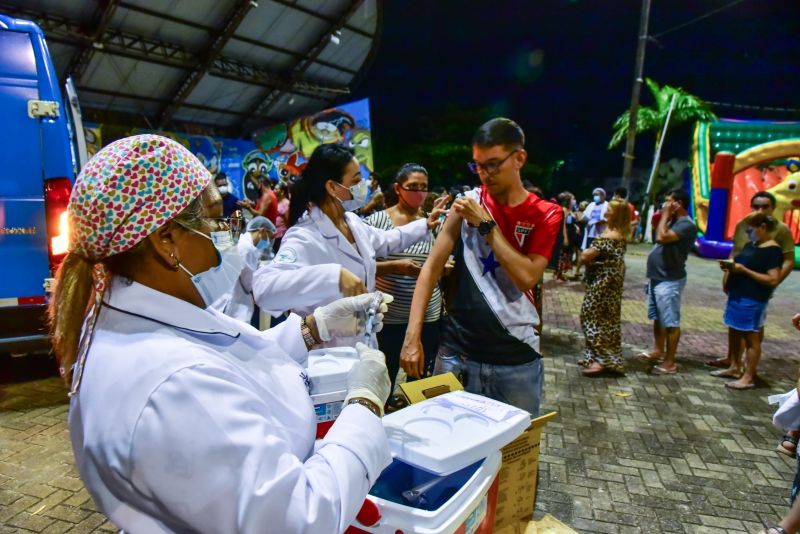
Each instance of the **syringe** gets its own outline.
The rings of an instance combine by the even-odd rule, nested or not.
[[[375,318],[380,308],[380,306],[383,300],[382,292],[378,291],[374,293],[374,298],[367,312],[367,318],[365,328],[365,344],[370,345],[372,338]]]

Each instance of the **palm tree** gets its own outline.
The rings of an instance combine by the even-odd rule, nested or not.
[[[656,146],[658,146],[673,95],[677,96],[670,120],[670,124],[678,124],[697,121],[712,121],[717,119],[710,106],[699,98],[679,88],[666,85],[660,86],[650,78],[646,78],[646,83],[656,103],[655,107],[640,106],[637,114],[636,133],[656,131]],[[629,121],[630,109],[626,111],[618,117],[613,125],[614,133],[608,145],[609,149],[613,148],[626,138]]]

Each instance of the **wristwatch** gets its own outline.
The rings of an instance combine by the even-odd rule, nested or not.
[[[314,338],[308,325],[305,318],[302,317],[300,327],[302,337],[307,348],[309,350],[318,343]]]
[[[379,410],[374,403],[364,398],[356,397],[358,398],[353,398],[348,401],[347,405],[355,404],[359,404],[363,406],[378,417],[382,417]]]
[[[484,236],[484,237],[488,235],[496,225],[495,221],[491,219],[483,219],[479,224],[477,228],[480,235]]]

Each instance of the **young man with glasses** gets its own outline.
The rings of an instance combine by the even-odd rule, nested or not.
[[[448,314],[442,320],[441,342],[435,365],[435,373],[453,372],[461,377],[466,390],[506,402],[538,415],[543,382],[543,370],[536,327],[541,322],[534,305],[533,290],[545,270],[562,223],[563,213],[557,205],[541,199],[524,189],[519,172],[528,158],[524,146],[524,132],[510,119],[496,118],[482,125],[473,136],[473,161],[467,165],[480,177],[481,186],[455,200],[448,217],[419,276],[412,301],[409,323],[401,353],[401,365],[410,377],[420,376],[424,362],[421,333],[426,306],[451,252],[455,253],[456,263],[454,271],[456,293],[446,302]]]

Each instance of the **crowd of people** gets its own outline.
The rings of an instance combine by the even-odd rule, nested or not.
[[[469,170],[479,178],[480,186],[431,191],[435,180],[421,163],[406,163],[383,188],[376,176],[364,177],[351,149],[333,143],[315,149],[301,175],[286,183],[260,175],[250,186],[258,201],[236,199],[224,174],[212,177],[186,149],[162,136],[144,135],[119,140],[100,151],[77,178],[70,206],[72,247],[60,270],[50,310],[54,347],[72,398],[69,423],[78,469],[93,498],[116,525],[132,531],[237,530],[268,523],[278,530],[342,531],[352,520],[372,483],[391,458],[379,418],[389,407],[398,376],[412,379],[448,372],[456,373],[467,391],[500,400],[538,415],[545,380],[540,346],[542,281],[548,266],[558,283],[581,277],[586,289],[580,316],[586,348],[578,362],[584,375],[623,374],[621,315],[626,249],[638,216],[621,186],[609,201],[604,188],[594,188],[591,201],[580,202],[567,190],[550,200],[520,176],[527,159],[524,131],[513,121],[497,117],[474,132]],[[783,227],[771,215],[776,199],[760,192],[752,198],[753,213],[737,227],[737,246],[730,260],[720,262],[727,299],[724,323],[730,329],[728,356],[709,362],[734,390],[754,387],[768,298],[794,265]],[[687,192],[677,188],[666,196],[647,263],[648,318],[653,321],[654,350],[641,355],[656,374],[673,375],[680,336],[680,304],[687,277],[685,266],[696,232]],[[324,440],[314,446],[314,417],[302,362],[310,349],[355,346],[361,358],[348,377],[348,391],[343,410]],[[259,309],[282,321],[264,332],[256,329]],[[120,172],[150,162],[138,175]],[[377,314],[374,332],[368,331],[370,313]],[[786,434],[786,448],[796,443],[797,434]]]

